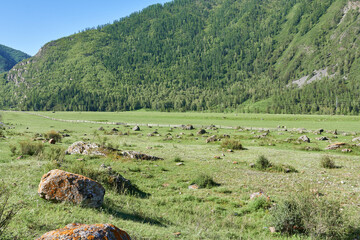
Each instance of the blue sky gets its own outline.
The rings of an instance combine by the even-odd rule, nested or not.
[[[0,25],[0,44],[23,51],[31,55],[35,55],[42,45],[48,42],[62,37],[67,36],[89,27],[95,27],[102,24],[111,23],[115,20],[119,19],[153,4],[169,2],[170,0],[82,0],[6,0],[1,2]]]

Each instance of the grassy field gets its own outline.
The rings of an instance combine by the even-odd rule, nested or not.
[[[110,223],[125,230],[135,239],[312,239],[312,235],[288,235],[270,232],[271,222],[271,208],[257,204],[249,198],[252,193],[263,191],[271,200],[272,206],[291,196],[298,194],[304,185],[318,193],[319,198],[326,198],[339,203],[349,225],[353,226],[352,233],[357,234],[358,226],[360,186],[360,148],[351,140],[360,133],[360,118],[352,116],[324,116],[245,114],[193,113],[164,113],[141,111],[137,112],[105,113],[81,112],[36,112],[39,114],[60,120],[86,120],[100,122],[118,122],[132,124],[160,124],[152,127],[142,126],[140,132],[131,131],[133,126],[67,122],[52,120],[24,112],[2,112],[2,121],[7,125],[0,139],[0,182],[9,189],[11,195],[10,204],[19,204],[23,206],[8,227],[4,239],[33,239],[51,230],[63,227],[69,223]],[[54,203],[45,201],[38,196],[37,189],[42,175],[52,169],[58,168],[77,173],[84,173],[98,170],[101,164],[105,164],[128,179],[149,196],[126,195],[117,193],[113,188],[106,186],[105,204],[99,209],[85,208],[66,203]],[[61,148],[63,153],[69,145],[77,141],[94,142],[122,150],[133,150],[164,158],[158,161],[148,161],[123,158],[65,155],[51,155],[51,150]],[[24,140],[32,140],[36,134],[43,134],[53,130],[70,134],[54,146],[45,142],[43,153],[36,156],[27,156],[20,153],[19,143]],[[287,164],[294,167],[298,172],[293,173],[259,170],[249,167],[262,155],[275,165]],[[189,189],[188,187],[205,174],[219,184],[211,188]],[[247,150],[237,150],[230,152],[220,144],[225,141],[224,134],[229,135],[232,140],[240,141]],[[347,144],[343,147],[353,150],[348,153],[338,150],[324,150],[332,142],[343,142]],[[320,160],[327,155],[335,161],[337,168],[327,169],[320,166]],[[206,130],[207,134],[197,135],[199,128],[214,124],[222,128]],[[167,125],[194,124],[195,130],[185,130]],[[206,138],[216,134],[221,141],[206,143]],[[304,134],[311,139],[310,143],[301,142],[297,139]],[[271,128],[269,133],[256,129],[243,129],[238,127],[249,128]],[[322,128],[326,131],[319,136],[313,131]],[[325,135],[331,140],[321,141],[315,139]],[[302,133],[292,128],[307,128]],[[354,239],[353,235],[344,235],[345,239]],[[156,130],[159,135],[147,136]],[[288,131],[283,128],[277,129],[278,125],[287,127]],[[337,128],[338,136],[332,133]],[[116,127],[118,132],[110,131]],[[102,126],[104,131],[98,130]]]

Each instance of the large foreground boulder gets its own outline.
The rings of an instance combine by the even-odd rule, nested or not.
[[[93,180],[84,176],[67,172],[60,170],[56,169],[52,170],[43,176],[39,185],[38,193],[43,199],[59,202],[70,202],[75,204],[79,204],[83,206],[94,207],[100,207],[103,202],[105,191],[104,187],[100,184]]]
[[[111,224],[100,224],[88,225],[76,223],[72,223],[61,229],[59,229],[46,233],[36,240],[71,240],[76,239],[83,240],[87,239],[96,240],[105,240],[103,239],[112,240],[131,240],[130,236],[124,231],[123,231]]]

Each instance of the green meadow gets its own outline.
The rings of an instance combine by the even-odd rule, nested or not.
[[[0,238],[9,239],[35,239],[45,233],[74,222],[90,224],[99,223],[110,223],[126,231],[134,239],[354,239],[359,236],[360,148],[353,139],[360,136],[360,116],[280,115],[221,113],[171,113],[136,111],[125,112],[0,112],[4,126],[0,133],[0,184],[7,189],[9,196],[8,209],[14,208],[18,211]],[[118,193],[115,188],[105,184],[106,194],[102,207],[97,209],[83,207],[67,203],[48,202],[38,196],[37,190],[42,175],[53,169],[61,169],[75,173],[93,176],[104,164],[131,181],[143,194]],[[269,229],[275,226],[274,209],[288,199],[303,195],[314,202],[312,211],[319,214],[307,218],[316,219],[304,227],[294,226],[289,232],[278,229],[273,234]],[[79,141],[95,143],[114,149],[135,151],[163,158],[164,160],[151,161],[109,156],[64,155],[65,150],[73,143]],[[52,129],[63,135],[61,141],[52,146],[47,142],[35,141],[39,136],[45,137]],[[35,143],[42,146],[38,154],[25,155],[21,147],[25,144],[30,145]],[[272,165],[267,168],[258,167],[260,156],[264,156]],[[336,164],[333,168],[325,168],[322,162],[326,156]],[[329,145],[337,142],[345,143],[342,147],[334,150],[324,150]],[[241,143],[243,149],[230,151],[234,142]],[[261,191],[265,197],[250,199],[250,195]],[[214,135],[221,141],[206,143],[206,139]],[[338,207],[336,213],[341,213],[341,217],[332,218],[335,208],[329,209],[333,205]],[[302,135],[310,137],[310,143],[297,140]],[[192,124],[196,129],[186,130],[178,126]],[[277,215],[277,222],[287,217],[281,213]],[[210,183],[201,188],[201,182],[210,179]],[[140,125],[140,131],[132,131],[134,125]],[[197,134],[201,128],[207,130],[204,135]],[[199,189],[189,189],[194,184],[200,185]],[[324,141],[315,139],[324,136],[329,139]],[[315,132],[321,128],[325,131],[320,135]]]

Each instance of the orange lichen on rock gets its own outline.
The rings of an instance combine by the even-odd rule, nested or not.
[[[67,172],[60,170],[56,169],[52,170],[43,176],[39,185],[38,193],[41,197],[45,199],[54,201],[63,202],[64,201],[91,207],[100,207],[102,204],[104,198],[105,190],[102,185],[91,179],[84,176]]]
[[[36,240],[75,240],[73,239],[80,240],[105,240],[103,239],[110,240],[131,240],[130,236],[124,231],[123,231],[111,224],[100,224],[88,225],[76,223],[72,223],[61,229],[59,229],[46,233]]]

